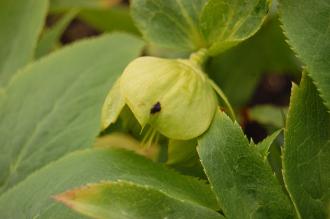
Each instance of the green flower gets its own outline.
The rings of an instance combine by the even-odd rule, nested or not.
[[[140,57],[131,62],[126,68],[108,95],[103,108],[102,117],[102,124],[104,128],[115,122],[126,103],[142,127],[149,125],[154,129],[163,135],[172,139],[185,140],[197,137],[207,130],[212,120],[217,108],[218,103],[216,94],[214,90],[214,85],[203,71],[198,63],[195,59],[166,59],[151,57]]]

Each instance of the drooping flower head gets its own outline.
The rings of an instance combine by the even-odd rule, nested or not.
[[[115,121],[126,103],[142,127],[149,125],[163,135],[169,138],[183,140],[191,139],[197,137],[207,130],[212,120],[217,108],[217,97],[212,84],[207,76],[203,71],[200,65],[192,59],[167,59],[151,57],[140,57],[131,62],[126,68],[110,92],[104,105],[102,119],[104,128]]]

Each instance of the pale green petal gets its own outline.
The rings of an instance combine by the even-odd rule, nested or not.
[[[103,129],[107,128],[110,124],[115,123],[118,118],[120,113],[125,105],[125,102],[123,97],[120,92],[120,80],[118,79],[112,88],[109,92],[107,96],[104,104],[102,110],[102,116],[101,121],[102,129]]]
[[[124,97],[126,102],[141,125],[142,127],[148,123],[154,128],[167,137],[174,139],[190,139],[201,135],[209,126],[213,118],[217,104],[217,98],[205,75],[198,66],[187,60],[173,60],[150,57],[140,57],[129,64],[125,70],[121,78],[121,92]],[[159,102],[161,108],[159,112],[151,113],[151,109]]]

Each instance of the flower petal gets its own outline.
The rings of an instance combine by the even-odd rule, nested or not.
[[[161,133],[169,138],[182,140],[194,138],[202,134],[209,126],[215,113],[217,105],[217,98],[212,88],[208,82],[207,77],[198,66],[188,60],[173,60],[150,57],[140,57],[129,64],[125,70],[121,78],[121,92],[124,97],[126,102],[143,128],[148,123]]]
[[[109,92],[107,96],[104,104],[102,110],[101,122],[102,128],[103,129],[107,128],[110,124],[115,123],[118,118],[120,113],[124,107],[125,105],[125,101],[123,97],[120,92],[120,79],[118,79],[115,83],[111,90]]]

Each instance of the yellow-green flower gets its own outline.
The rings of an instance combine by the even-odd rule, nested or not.
[[[212,82],[193,59],[167,59],[151,57],[140,57],[131,62],[126,68],[108,95],[104,105],[102,116],[102,124],[104,129],[115,121],[126,103],[142,127],[144,127],[148,124],[154,129],[165,136],[172,139],[186,140],[194,138],[200,135],[207,130],[212,120],[217,108],[217,97],[214,91]]]

